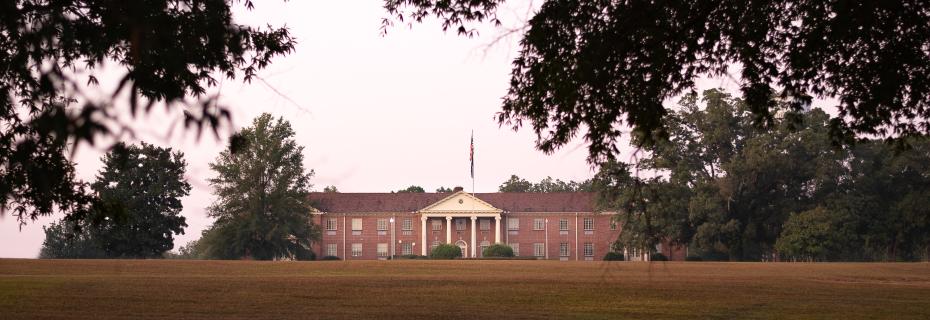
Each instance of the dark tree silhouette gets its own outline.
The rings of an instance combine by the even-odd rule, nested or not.
[[[694,89],[695,79],[701,76],[725,76],[730,66],[739,66],[740,88],[756,124],[770,125],[776,97],[798,110],[811,102],[813,97],[835,98],[840,114],[830,122],[834,142],[847,141],[853,136],[877,135],[895,138],[930,133],[930,18],[930,1],[834,1],[806,0],[734,2],[704,0],[690,1],[545,1],[527,24],[519,54],[513,62],[512,77],[498,121],[515,129],[527,122],[538,136],[537,147],[546,152],[554,151],[581,133],[589,144],[589,160],[597,162],[615,154],[624,126],[630,126],[635,142],[644,147],[669,136],[662,120],[668,113],[662,102]],[[498,23],[496,11],[503,0],[385,0],[385,8],[392,18],[383,20],[385,28],[395,20],[420,22],[424,17],[438,17],[444,29],[456,29],[460,34],[475,35],[469,23],[488,21]]]
[[[92,212],[91,218],[84,221],[75,221],[67,217],[45,229],[46,238],[39,256],[45,258],[159,258],[174,246],[173,234],[183,234],[187,219],[180,215],[183,208],[181,199],[189,194],[191,187],[185,178],[186,163],[181,152],[172,152],[170,148],[163,148],[144,143],[138,146],[118,144],[102,158],[104,167],[100,170],[92,187],[100,199]]]
[[[86,185],[75,181],[73,166],[64,152],[68,144],[86,142],[93,144],[98,136],[131,134],[132,129],[120,124],[113,105],[128,103],[134,115],[160,105],[168,109],[183,108],[185,116],[177,122],[195,130],[215,129],[230,117],[228,111],[207,94],[209,88],[217,85],[220,78],[250,80],[275,57],[292,51],[295,43],[286,28],[258,28],[236,24],[232,19],[231,6],[234,2],[252,9],[252,1],[203,1],[181,0],[107,1],[72,0],[58,1],[15,0],[0,2],[0,80],[0,166],[0,212],[10,211],[22,222],[52,213],[56,208],[78,217],[86,213],[94,199],[86,193]],[[98,86],[98,67],[104,64],[124,72],[115,88],[101,88],[106,97],[91,97],[85,90]]]
[[[408,187],[407,188],[396,191],[396,193],[425,193],[425,190],[420,186],[414,185],[412,185]]]

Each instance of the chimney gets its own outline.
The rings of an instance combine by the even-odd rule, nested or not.
[[[453,193],[456,192],[463,191],[464,189],[464,188],[460,186],[456,186],[455,188],[454,186]]]

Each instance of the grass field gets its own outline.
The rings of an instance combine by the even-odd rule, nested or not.
[[[152,318],[220,319],[303,318],[556,318],[801,318],[907,318],[930,319],[930,264],[845,264],[671,263],[515,261],[442,261],[296,262],[133,260],[100,261],[90,260],[0,260],[0,319],[77,318],[81,319]]]

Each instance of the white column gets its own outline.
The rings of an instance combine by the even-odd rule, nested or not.
[[[421,236],[422,240],[421,245],[421,254],[425,256],[426,254],[427,256],[427,217],[423,216],[425,217],[421,217]]]
[[[451,238],[452,224],[452,218],[451,216],[447,216],[446,218],[447,222],[447,229],[446,227],[447,235],[446,242],[447,244],[451,244],[452,236]]]
[[[500,215],[499,215],[495,217],[495,242],[498,243],[502,243],[501,230],[501,222],[502,220]]]
[[[472,215],[471,220],[471,256],[472,258],[477,257],[476,252],[476,237],[477,221],[477,217]]]

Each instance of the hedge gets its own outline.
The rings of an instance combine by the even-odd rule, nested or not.
[[[617,252],[609,252],[604,256],[603,260],[608,261],[625,261],[623,253]]]
[[[490,246],[486,248],[483,252],[483,257],[514,257],[513,249],[509,246],[505,244],[498,243]]]
[[[461,248],[455,245],[449,244],[440,244],[431,251],[430,256],[431,259],[451,259],[460,258],[462,255]]]
[[[650,261],[668,261],[668,259],[664,254],[660,253],[653,253],[650,257]]]

